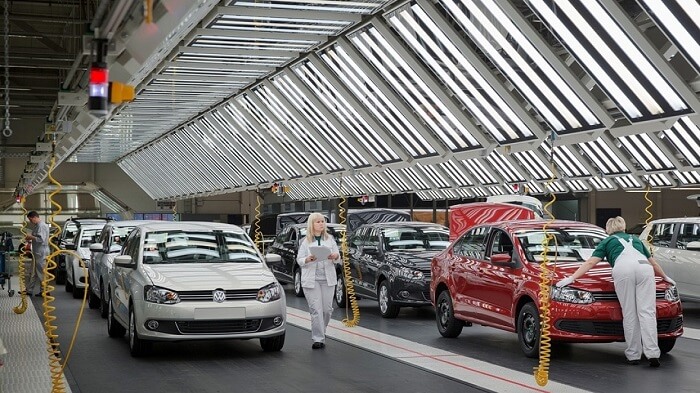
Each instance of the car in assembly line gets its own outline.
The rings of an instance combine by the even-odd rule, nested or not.
[[[268,267],[268,263],[280,263],[280,256],[274,255],[262,256],[248,236],[236,225],[205,222],[152,222],[135,227],[125,241],[121,255],[115,258],[108,289],[108,313],[107,322],[109,337],[120,337],[127,333],[131,356],[140,356],[148,352],[153,341],[172,341],[226,339],[259,339],[263,351],[280,351],[284,345],[286,329],[286,304],[284,291]]]
[[[88,295],[88,304],[90,308],[99,308],[101,316],[107,318],[107,308],[106,285],[109,280],[109,275],[113,267],[113,260],[121,252],[123,243],[126,238],[133,228],[137,225],[150,222],[143,220],[110,221],[104,226],[97,241],[89,246],[91,253],[91,258],[88,271],[89,277],[89,284],[90,291]]]
[[[654,257],[667,275],[676,281],[681,298],[685,300],[700,301],[700,217],[684,217],[682,218],[664,218],[651,221],[644,229],[639,237],[650,249]]]
[[[406,221],[398,221],[362,225],[356,229],[348,242],[351,278],[358,297],[377,300],[382,318],[395,318],[399,313],[401,307],[418,307],[430,305],[429,288],[431,278],[430,271],[430,264],[433,256],[447,247],[449,243],[449,230],[442,225],[430,223]],[[338,283],[336,287],[335,301],[340,308],[345,307],[347,300],[347,291],[344,274],[341,269],[338,273]]]
[[[80,298],[87,285],[88,276],[87,272],[91,261],[91,252],[89,247],[98,239],[104,224],[87,224],[79,226],[74,238],[74,243],[66,246],[67,252],[65,257],[66,265],[66,275],[65,288],[67,292],[72,292],[74,298]]]
[[[615,292],[610,265],[604,262],[598,264],[573,284],[560,288],[553,287],[554,283],[572,274],[592,253],[596,246],[607,236],[602,229],[592,224],[570,221],[519,220],[476,225],[467,231],[432,260],[432,280],[430,284],[430,297],[435,307],[438,331],[442,336],[454,338],[460,335],[464,326],[470,326],[475,323],[517,333],[519,345],[527,357],[538,357],[541,332],[540,272],[545,255],[548,261],[546,265],[551,272],[550,337],[553,341],[578,342],[607,342],[624,341],[621,308]],[[683,332],[683,318],[681,302],[676,288],[656,277],[656,303],[659,344],[662,353],[669,352]],[[546,249],[543,241],[547,234],[554,237]],[[547,233],[542,230],[546,223]]]

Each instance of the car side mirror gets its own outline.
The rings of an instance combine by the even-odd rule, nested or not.
[[[115,257],[114,261],[114,265],[118,267],[128,268],[132,268],[132,269],[136,268],[136,264],[132,259],[130,255],[120,255]]]
[[[505,254],[492,254],[490,260],[493,265],[500,266],[510,266],[512,261],[512,257],[508,254],[503,253]]]
[[[282,258],[280,255],[273,253],[269,253],[265,255],[265,260],[267,264],[279,264],[282,262]]]
[[[694,251],[700,251],[700,241],[693,241],[688,243],[687,242],[686,248],[687,250]]]
[[[361,249],[364,254],[371,255],[377,255],[379,252],[377,247],[375,246],[365,246]]]
[[[103,250],[103,245],[100,243],[94,243],[89,246],[90,251],[95,252],[102,252]]]

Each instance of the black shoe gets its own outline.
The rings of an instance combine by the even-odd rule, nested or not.
[[[650,367],[660,367],[660,362],[658,358],[650,358],[649,361]]]
[[[312,345],[312,349],[320,349],[324,347],[325,346],[324,343],[320,342],[314,342]]]
[[[632,365],[637,365],[641,362],[640,361],[639,359],[632,360],[628,359],[627,362],[627,364]]]

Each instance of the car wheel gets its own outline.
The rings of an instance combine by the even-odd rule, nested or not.
[[[108,314],[107,323],[108,333],[110,337],[122,337],[126,334],[126,329],[117,321],[114,315],[114,309],[111,296],[108,302]]]
[[[449,291],[445,290],[439,294],[436,305],[436,318],[438,330],[443,337],[452,338],[458,337],[463,329],[463,322],[455,318],[454,313],[453,305]]]
[[[381,315],[385,318],[396,318],[400,310],[400,307],[394,305],[390,297],[389,286],[386,279],[380,283],[378,291],[378,302]]]
[[[676,341],[676,338],[671,338],[669,339],[659,339],[658,342],[659,347],[662,354],[663,354],[667,353],[671,351],[675,345]]]
[[[304,293],[303,288],[301,282],[301,269],[296,268],[294,272],[294,290],[295,296],[299,297],[303,297]]]
[[[264,352],[274,352],[279,351],[283,348],[285,341],[285,333],[277,336],[264,338],[260,338],[260,344]]]
[[[104,288],[104,284],[100,284],[100,304],[99,308],[100,314],[102,318],[107,318],[108,314],[108,307],[103,288]]]
[[[539,355],[540,333],[540,321],[539,312],[534,303],[530,302],[523,306],[518,315],[517,330],[519,342],[522,350],[525,353],[526,357],[533,358],[537,358]]]
[[[139,338],[138,334],[136,330],[136,322],[133,308],[133,304],[130,308],[129,315],[128,333],[129,345],[131,356],[135,357],[139,357],[143,356],[147,353],[150,348],[150,342]]]
[[[346,290],[343,277],[339,273],[337,280],[337,284],[335,290],[335,294],[334,298],[336,303],[338,307],[342,308],[346,307],[347,300],[346,297]]]
[[[90,309],[97,309],[100,305],[100,301],[99,296],[95,295],[93,291],[88,289],[88,305]]]

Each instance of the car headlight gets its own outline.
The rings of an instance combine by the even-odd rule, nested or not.
[[[672,285],[665,290],[665,299],[670,302],[675,302],[680,300],[679,292],[678,291],[676,286]]]
[[[275,282],[268,285],[262,288],[258,291],[257,300],[263,303],[267,303],[276,300],[280,299],[282,290],[279,284]]]
[[[413,280],[421,280],[424,276],[423,272],[406,267],[402,266],[400,267],[394,267],[392,268],[394,275],[400,277]]]
[[[594,302],[594,298],[591,292],[576,289],[568,287],[557,288],[553,286],[551,290],[551,300],[567,303],[582,304],[589,304]]]
[[[144,287],[144,300],[148,302],[162,304],[175,304],[180,302],[179,296],[177,292],[164,288],[149,285]]]

